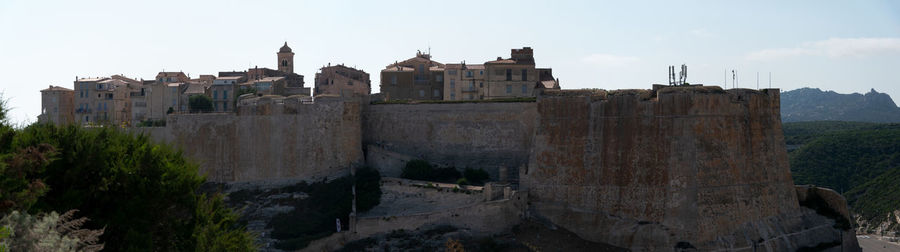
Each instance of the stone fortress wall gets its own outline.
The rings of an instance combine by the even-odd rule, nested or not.
[[[768,248],[781,251],[815,246],[823,241],[810,237],[795,242],[788,239],[775,239],[804,227],[782,222],[771,225],[763,220],[771,218],[794,218],[800,211],[786,155],[779,110],[779,93],[777,89],[756,90],[740,89],[726,91],[716,87],[661,88],[657,93],[649,90],[583,91],[549,91],[538,98],[538,121],[527,169],[521,172],[521,188],[529,192],[532,212],[589,240],[601,241],[639,251],[694,247],[703,250],[723,248]]]
[[[486,169],[494,179],[499,177],[499,167],[520,167],[527,163],[537,113],[535,102],[523,103],[468,103],[446,104],[388,104],[367,106],[363,111],[363,145],[366,146],[367,164],[380,170],[387,175],[399,176],[405,160],[414,158],[427,160],[438,165],[463,169],[467,167]],[[398,154],[403,157],[397,162]]]
[[[381,170],[383,174],[397,176],[403,159],[421,158],[444,166],[486,168],[494,178],[507,176],[502,170],[517,174],[520,195],[527,198],[527,215],[567,229],[588,240],[604,242],[638,251],[698,248],[702,250],[763,248],[779,251],[810,247],[840,239],[845,234],[828,224],[828,219],[800,206],[789,170],[781,127],[778,90],[723,90],[717,87],[681,87],[656,90],[581,90],[547,91],[531,103],[372,104],[364,100],[317,97],[313,103],[298,97],[280,98],[264,97],[243,101],[236,115],[171,115],[167,127],[149,129],[154,138],[178,145],[199,162],[212,181],[269,181],[285,178],[304,178],[314,180],[347,173],[349,167],[367,164]],[[519,216],[518,210],[510,210],[511,216]]]
[[[242,101],[237,117],[233,114],[176,114],[168,116],[166,127],[150,128],[136,128],[137,131],[149,133],[153,139],[178,146],[188,156],[200,164],[200,169],[210,181],[221,182],[272,181],[301,178],[309,180],[318,180],[349,174],[349,168],[364,163],[361,145],[360,102],[330,97],[318,97],[315,103],[306,102],[300,97],[281,98],[265,96]]]

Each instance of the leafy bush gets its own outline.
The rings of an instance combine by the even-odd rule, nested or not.
[[[436,168],[427,161],[418,159],[409,161],[402,170],[401,177],[408,179],[460,184],[460,181],[465,181],[466,185],[470,184],[475,185],[482,185],[490,179],[489,174],[482,168],[477,169],[467,168],[461,173],[453,167]]]
[[[470,182],[465,178],[461,178],[456,181],[456,184],[461,186],[466,185],[470,185]]]
[[[405,166],[402,170],[401,177],[403,178],[417,180],[429,180],[433,177],[434,173],[434,169],[430,163],[424,160],[419,160],[417,159],[408,161]]]
[[[103,249],[104,244],[98,244],[99,236],[103,234],[103,230],[93,230],[81,229],[82,225],[87,222],[87,218],[74,218],[75,210],[71,210],[61,215],[55,212],[46,215],[34,216],[22,212],[14,211],[0,219],[0,224],[4,231],[0,239],[0,250],[25,251],[98,251]]]
[[[139,127],[162,127],[166,126],[166,120],[144,120],[146,121],[142,121],[136,126]]]
[[[516,97],[514,98],[501,98],[481,100],[456,100],[452,101],[444,100],[398,100],[378,101],[374,101],[370,104],[440,104],[463,103],[499,103],[522,102],[536,102],[536,97]]]
[[[256,237],[240,228],[238,221],[239,216],[230,209],[225,206],[224,200],[222,194],[216,194],[210,197],[202,195],[195,210],[196,220],[192,237],[196,242],[195,251],[254,251],[257,249],[254,243]]]
[[[209,96],[203,95],[194,95],[189,97],[189,108],[191,113],[205,112],[209,112],[213,111],[213,104],[212,100]]]
[[[140,135],[136,136],[109,128],[83,128],[73,125],[62,127],[46,124],[34,124],[16,133],[9,149],[26,150],[44,145],[52,145],[56,152],[42,171],[26,179],[42,178],[49,190],[35,202],[29,211],[36,212],[64,211],[68,209],[82,209],[82,213],[93,221],[86,224],[89,229],[107,228],[101,239],[109,250],[127,250],[148,251],[157,250],[176,251],[195,250],[197,245],[195,231],[202,230],[216,233],[246,232],[243,226],[231,225],[221,225],[209,226],[200,220],[220,218],[215,216],[204,216],[208,211],[198,211],[198,205],[207,197],[194,194],[205,179],[198,174],[197,165],[189,162],[177,151],[168,146],[153,144],[147,136]],[[254,247],[253,240],[229,240],[242,244],[221,244],[226,247]],[[215,213],[227,212],[223,205],[214,205]]]
[[[487,181],[488,181],[490,177],[489,175],[484,169],[480,168],[476,170],[471,168],[466,168],[463,173],[468,182],[470,182],[475,185],[482,185]]]

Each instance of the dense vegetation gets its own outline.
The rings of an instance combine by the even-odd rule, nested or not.
[[[5,215],[17,210],[35,214],[67,211],[78,208],[78,217],[86,217],[91,220],[83,224],[85,228],[105,230],[100,238],[106,249],[113,251],[243,251],[255,250],[254,237],[234,221],[238,216],[223,205],[221,197],[195,194],[204,179],[198,174],[197,165],[187,161],[181,153],[167,146],[154,144],[145,136],[136,136],[111,128],[85,128],[72,125],[60,127],[47,124],[34,124],[22,129],[14,129],[3,123],[0,128],[0,215]]]
[[[204,95],[194,95],[189,97],[189,109],[191,113],[208,112],[213,112],[213,103],[212,99],[208,96]]]
[[[803,88],[781,93],[781,113],[783,122],[816,121],[850,121],[873,122],[900,122],[900,110],[889,95],[872,90],[865,94],[854,93],[850,94],[841,94],[831,91],[823,91],[819,89],[807,88]]]
[[[361,168],[356,171],[356,176],[343,177],[327,182],[319,182],[311,184],[301,183],[285,189],[287,190],[303,192],[310,196],[308,198],[291,202],[294,209],[289,212],[280,214],[274,217],[269,227],[273,229],[272,237],[281,240],[275,247],[286,250],[296,250],[306,247],[311,241],[329,236],[336,231],[336,218],[341,220],[342,230],[347,230],[349,222],[348,217],[352,209],[352,186],[356,184],[357,202],[357,212],[363,212],[373,208],[379,204],[381,195],[380,182],[380,175],[377,170],[369,168]]]
[[[536,102],[536,97],[518,97],[516,98],[500,98],[480,100],[414,100],[400,100],[378,101],[373,101],[372,104],[437,104],[460,103],[497,103],[520,102]]]
[[[796,184],[812,184],[833,189],[844,194],[852,210],[867,219],[877,221],[891,211],[900,209],[900,124],[883,124],[840,122],[805,122],[784,124],[785,139],[788,144],[800,145],[798,149],[789,153],[789,158],[793,177]]]
[[[465,168],[464,172],[460,173],[455,167],[436,167],[424,160],[409,160],[402,169],[401,177],[407,179],[433,181],[437,182],[454,183],[462,185],[482,185],[489,180],[489,174],[484,170],[480,168],[479,169]]]

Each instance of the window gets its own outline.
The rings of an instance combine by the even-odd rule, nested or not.
[[[423,90],[419,90],[419,96],[421,97],[425,97],[425,91]]]
[[[483,82],[479,82],[479,87],[483,88]]]
[[[228,100],[228,90],[223,90],[223,94],[222,98],[225,100]]]
[[[391,75],[391,81],[390,81],[392,85],[397,85],[397,76],[395,75]]]
[[[452,79],[450,81],[450,89],[452,89],[450,90],[455,89],[455,81],[456,80]]]
[[[352,86],[353,85],[352,81],[348,81],[347,84],[348,86]]]
[[[282,60],[282,66],[286,66],[284,67],[288,66],[288,61],[286,60]]]
[[[479,73],[479,75],[483,75],[483,71],[484,72],[482,69]]]
[[[455,92],[451,92],[450,97],[451,100],[455,100]]]
[[[419,72],[420,74],[424,74],[425,70],[425,65],[423,64],[419,64],[418,69],[419,67]]]
[[[215,111],[219,111],[219,103],[215,103]]]
[[[440,97],[440,93],[439,89],[434,89],[433,92],[433,96],[436,97]]]
[[[443,80],[443,75],[441,74],[437,74],[439,75],[435,75],[435,80],[438,82],[442,82]]]
[[[522,69],[521,72],[522,81],[527,81],[527,69]]]
[[[471,71],[467,71],[466,76],[467,77],[473,77],[473,72]]]
[[[227,111],[228,109],[227,102],[224,102],[223,105],[223,111]]]
[[[521,87],[522,90],[522,94],[526,94],[527,92],[527,86],[526,84],[522,84]]]
[[[512,90],[512,86],[510,85],[506,85],[506,92],[507,94],[511,94]]]
[[[511,69],[506,69],[506,79],[507,81],[511,81],[512,79],[512,73]]]
[[[213,99],[218,99],[218,91],[216,90],[214,90],[213,95]]]
[[[453,69],[455,70],[450,70],[448,71],[449,75],[455,75],[457,74],[457,70]]]

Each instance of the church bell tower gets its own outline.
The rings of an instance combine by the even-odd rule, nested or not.
[[[289,46],[288,46],[286,41],[277,54],[278,60],[278,70],[284,72],[289,73],[293,73],[293,58],[294,54]]]

